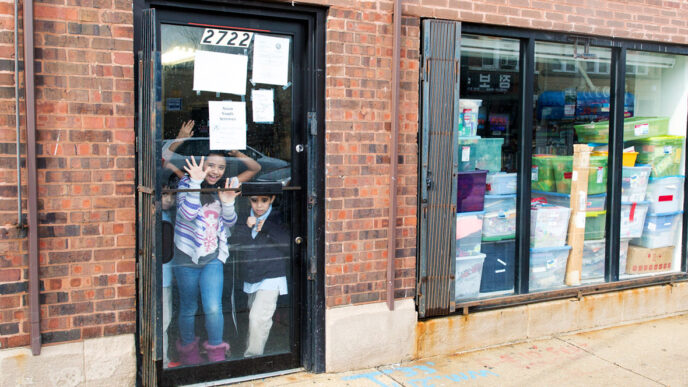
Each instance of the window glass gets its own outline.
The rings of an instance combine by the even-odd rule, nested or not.
[[[163,368],[178,367],[288,353],[294,348],[294,287],[292,271],[291,229],[293,214],[292,196],[280,194],[281,185],[268,194],[257,189],[255,182],[289,184],[291,173],[292,93],[292,40],[290,36],[235,30],[162,24],[162,159],[157,176],[164,190],[162,197],[162,240],[164,256],[162,286]],[[223,189],[231,182],[230,188],[242,183],[243,194]],[[253,195],[247,192],[249,183],[254,183]],[[273,61],[282,65],[267,66]]]
[[[458,137],[458,184],[456,236],[456,301],[482,297],[490,297],[514,293],[517,183],[521,175],[517,168],[517,157],[519,136],[521,80],[519,70],[519,40],[474,35],[463,35],[461,45],[461,68]]]
[[[622,248],[619,267],[619,278],[628,278],[680,270],[683,193],[685,169],[684,162],[688,86],[688,71],[685,57],[681,56],[633,51],[628,51],[626,61],[626,86],[628,106],[625,113],[623,129],[624,141],[621,220],[620,235]]]
[[[579,44],[562,44],[536,41],[535,49],[533,153],[531,176],[532,199],[531,215],[529,291],[533,292],[560,288],[567,286],[604,281],[607,171],[608,158],[607,150],[610,104],[610,66],[611,50]],[[589,165],[574,169],[574,160],[584,159],[589,155]],[[589,147],[574,147],[575,144],[587,144]],[[577,268],[575,261],[582,262]]]

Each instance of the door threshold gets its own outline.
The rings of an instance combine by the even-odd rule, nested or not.
[[[305,371],[304,367],[297,368],[284,370],[264,373],[239,377],[220,380],[209,382],[194,384],[184,385],[184,387],[207,387],[214,386],[225,385],[243,382],[253,380],[273,377]]]

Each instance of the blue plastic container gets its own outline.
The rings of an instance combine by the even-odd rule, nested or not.
[[[490,242],[483,242],[480,251],[486,255],[483,267],[480,289],[481,293],[510,290],[514,288],[515,239]]]

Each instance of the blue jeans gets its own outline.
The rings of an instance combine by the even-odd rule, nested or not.
[[[205,317],[205,325],[209,345],[218,345],[222,343],[224,322],[222,306],[223,281],[224,277],[223,270],[223,263],[217,258],[202,266],[198,267],[188,266],[174,266],[174,275],[177,281],[180,304],[178,321],[181,340],[183,345],[191,343],[195,340],[195,319],[198,306],[199,289]]]

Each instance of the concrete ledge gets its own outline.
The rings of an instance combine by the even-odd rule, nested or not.
[[[29,348],[15,348],[0,350],[0,386],[26,386],[30,385],[49,386],[135,386],[136,370],[135,335],[131,334],[85,340],[81,342],[44,346],[39,356],[33,356]]]
[[[413,350],[416,340],[415,328],[417,321],[417,314],[415,310],[415,303],[413,299],[397,300],[394,311],[389,311],[385,303],[368,304],[356,306],[348,306],[326,310],[326,372],[335,372],[364,368],[410,360],[414,354]]]

